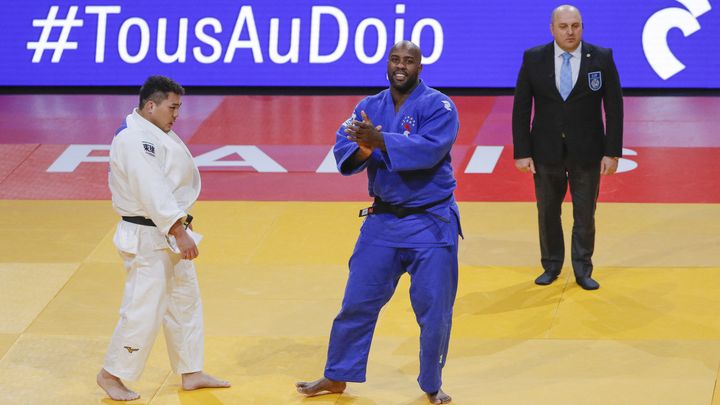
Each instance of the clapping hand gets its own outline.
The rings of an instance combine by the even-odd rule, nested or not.
[[[369,156],[373,149],[378,148],[385,151],[385,146],[384,137],[381,131],[382,127],[381,125],[377,126],[376,127],[364,111],[361,111],[362,121],[354,120],[346,127],[345,132],[347,135],[347,139],[358,144],[363,154],[367,154]]]

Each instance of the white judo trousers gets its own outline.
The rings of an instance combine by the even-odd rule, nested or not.
[[[120,251],[127,274],[120,316],[107,352],[104,367],[109,373],[126,380],[137,380],[141,375],[161,324],[164,330],[168,354],[173,371],[178,374],[202,371],[204,361],[204,340],[202,306],[196,272],[192,261],[184,260],[167,248],[163,248],[159,243],[164,237],[156,228],[133,224],[123,221],[117,226],[116,239],[134,227],[140,242],[137,254]]]

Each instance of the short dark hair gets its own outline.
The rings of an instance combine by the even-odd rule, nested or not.
[[[180,95],[185,95],[185,90],[181,85],[169,78],[159,75],[155,75],[148,78],[140,89],[139,102],[139,108],[142,109],[147,102],[151,100],[158,104],[167,98],[169,93],[174,93]]]

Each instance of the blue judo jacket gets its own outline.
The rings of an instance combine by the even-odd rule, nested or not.
[[[416,214],[400,219],[391,214],[378,214],[369,216],[363,225],[360,240],[370,244],[399,247],[446,246],[456,244],[457,235],[461,234],[458,209],[452,194],[456,186],[452,168],[450,152],[458,134],[459,122],[457,110],[450,98],[438,91],[429,87],[421,80],[396,114],[390,89],[364,99],[357,105],[351,117],[341,125],[336,134],[334,153],[339,171],[344,175],[353,175],[367,170],[369,195],[391,204],[412,207],[421,206],[445,199],[446,201],[427,210],[430,214]],[[355,119],[361,120],[361,110],[366,113],[375,126],[381,125],[387,151],[376,149],[365,163],[348,171],[343,168],[344,162],[353,155],[358,148],[357,144],[347,139],[344,130]]]

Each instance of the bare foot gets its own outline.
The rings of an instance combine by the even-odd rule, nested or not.
[[[427,396],[431,404],[446,404],[451,402],[451,397],[440,389],[440,390],[433,394],[427,393]]]
[[[335,381],[324,377],[311,382],[296,382],[296,388],[298,392],[307,396],[312,396],[324,394],[339,393],[343,393],[346,387],[346,382],[340,381]]]
[[[201,371],[198,372],[188,373],[182,374],[182,388],[185,390],[193,390],[203,388],[229,388],[231,385],[228,381],[220,380]]]
[[[107,394],[112,399],[118,401],[128,401],[140,398],[139,394],[127,388],[119,378],[109,373],[103,368],[97,375],[96,379],[97,383]]]

